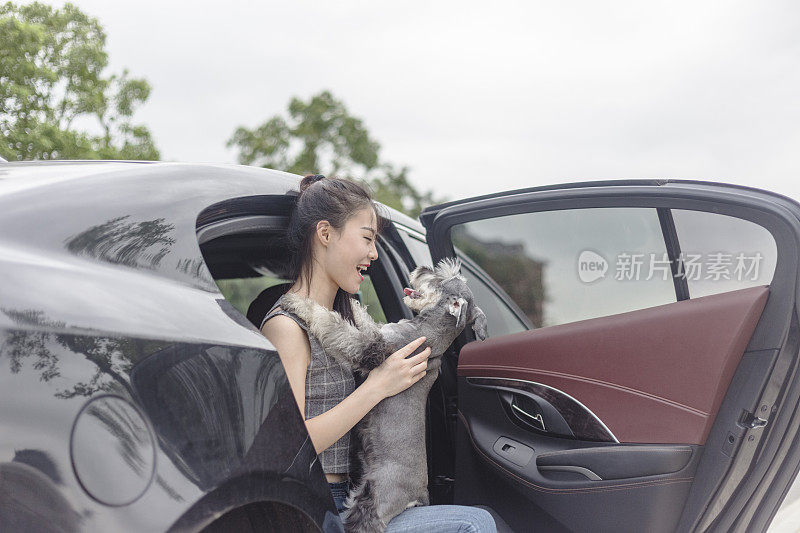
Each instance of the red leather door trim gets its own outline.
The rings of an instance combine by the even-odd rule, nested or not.
[[[622,442],[703,444],[734,373],[766,303],[769,291],[767,287],[753,287],[615,315],[544,328],[470,343],[461,350],[458,369],[459,376],[521,379],[545,384],[568,393],[592,410]]]

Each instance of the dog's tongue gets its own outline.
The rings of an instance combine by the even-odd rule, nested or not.
[[[406,296],[410,296],[413,292],[413,290],[409,288],[404,288],[404,293]]]

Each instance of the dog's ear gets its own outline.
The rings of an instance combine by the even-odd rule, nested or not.
[[[448,312],[456,318],[456,329],[460,332],[465,326],[467,321],[468,307],[466,300],[460,297],[458,298],[453,298],[448,301]]]
[[[470,316],[469,321],[472,325],[473,330],[477,338],[482,341],[486,339],[488,333],[487,326],[487,320],[485,314],[478,306],[473,303],[470,310]]]

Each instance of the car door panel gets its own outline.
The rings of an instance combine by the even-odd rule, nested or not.
[[[463,347],[459,361],[459,440],[464,441],[456,458],[462,472],[469,469],[463,462],[473,462],[498,474],[515,491],[534,498],[539,508],[567,530],[584,530],[590,513],[593,530],[625,530],[629,523],[632,530],[669,531],[675,528],[691,486],[707,432],[764,307],[769,291],[767,287],[755,287],[636,311],[499,337]],[[456,499],[465,502],[482,500],[481,492],[457,478]],[[528,415],[536,416],[542,427],[527,422],[509,404],[526,396],[532,400],[524,405]],[[568,431],[553,432],[552,413],[546,408],[551,405],[568,425]]]
[[[692,446],[665,445],[656,462],[662,470],[653,470],[653,446],[611,444],[604,446],[597,443],[530,434],[508,422],[496,400],[496,392],[483,386],[462,396],[464,411],[476,414],[468,420],[460,411],[457,435],[456,459],[459,475],[455,487],[455,500],[463,504],[489,504],[517,531],[673,531],[693,480],[702,447]],[[522,466],[495,452],[493,448],[498,436],[530,446],[535,452],[529,463]],[[570,466],[592,467],[609,478],[595,481],[578,472],[547,470],[548,463],[558,461],[558,453],[583,451],[585,455],[576,457]],[[623,460],[616,469],[607,454],[626,457],[625,451],[646,447],[647,451],[636,461]],[[460,378],[460,387],[468,389],[467,378]]]
[[[518,482],[543,492],[564,493],[593,491],[600,488],[629,486],[633,478],[648,478],[652,476],[665,476],[661,479],[634,480],[646,483],[691,478],[691,464],[700,445],[650,445],[607,443],[560,438],[549,435],[528,432],[509,422],[501,409],[491,388],[479,386],[479,390],[471,390],[463,406],[479,415],[468,417],[461,411],[458,418],[466,432],[474,452],[489,464],[516,476]],[[523,447],[533,451],[527,456],[514,455],[504,448]],[[553,468],[560,466],[572,466],[587,470],[583,471]],[[466,389],[472,386],[467,379],[461,383]]]
[[[458,368],[458,376],[484,378],[506,378],[544,384],[582,402],[621,442],[703,444],[732,377],[764,307],[769,292],[766,287],[755,287],[604,317],[494,338],[481,343],[471,343],[462,348]],[[571,423],[580,424],[590,416],[572,409],[561,414]]]
[[[539,226],[533,237],[525,237],[520,218],[469,229],[469,235],[455,227],[489,219],[534,213],[611,207],[657,208],[676,277],[681,250],[670,211],[685,210],[744,220],[767,230],[776,250],[772,278],[744,290],[730,284],[706,296],[686,300],[693,292],[675,280],[676,303],[628,307],[634,311],[571,321],[520,333],[502,332],[481,343],[459,338],[455,451],[455,503],[490,505],[516,530],[579,531],[638,531],[703,530],[718,523],[746,527],[751,520],[766,524],[786,489],[770,482],[782,468],[796,469],[796,456],[776,453],[797,399],[790,377],[798,368],[797,348],[789,329],[796,315],[800,246],[800,205],[764,191],[712,184],[667,181],[650,183],[578,184],[503,193],[428,208],[421,216],[434,260],[454,256],[467,245],[482,245],[485,252],[516,253],[518,242],[528,247],[524,261],[546,265],[548,256],[535,254],[544,226],[567,242],[590,225],[564,230],[560,225]],[[562,253],[550,266],[550,277],[572,275]],[[704,238],[718,251],[707,227]],[[523,278],[506,278],[506,282],[519,283]],[[583,249],[593,244],[583,238]],[[453,234],[460,239],[455,250]]]

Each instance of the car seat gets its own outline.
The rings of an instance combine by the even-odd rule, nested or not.
[[[260,328],[263,319],[267,313],[283,294],[285,294],[293,284],[290,282],[280,284],[271,286],[265,289],[253,300],[248,308],[247,315],[247,319],[254,324],[256,328]]]

